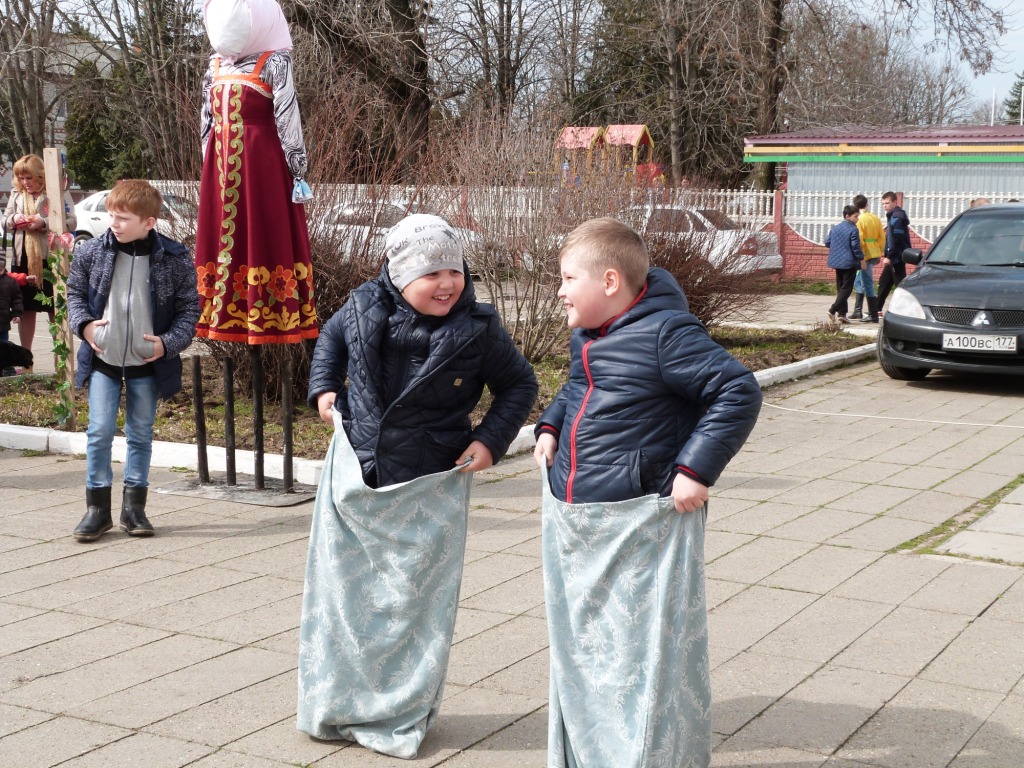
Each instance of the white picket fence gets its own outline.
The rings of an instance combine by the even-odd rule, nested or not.
[[[474,220],[484,221],[493,216],[507,216],[512,209],[521,217],[528,217],[548,203],[554,191],[540,187],[458,187],[436,186],[382,188],[371,185],[334,184],[317,186],[313,192],[322,200],[350,203],[357,200],[386,198],[395,201],[421,200],[430,203],[442,215],[453,215],[467,206]],[[664,190],[637,190],[635,202],[677,203],[695,207],[707,207],[719,210],[746,227],[760,229],[774,222],[775,193],[770,191],[685,189],[669,188]],[[783,194],[783,221],[809,241],[822,245],[829,229],[841,220],[843,207],[851,203],[857,191],[806,192],[785,190]],[[908,214],[913,232],[931,243],[951,219],[977,198],[987,198],[992,202],[1004,202],[1014,197],[1024,199],[1024,181],[1020,195],[973,192],[924,193],[903,191],[904,207]],[[162,191],[198,200],[198,182],[159,181],[153,183]],[[881,198],[883,191],[866,192],[871,210],[884,219]]]

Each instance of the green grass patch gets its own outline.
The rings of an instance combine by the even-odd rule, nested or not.
[[[1008,495],[1014,490],[1024,484],[1024,474],[1021,474],[1005,486],[971,505],[953,517],[936,526],[928,532],[895,547],[889,552],[911,552],[915,554],[937,554],[997,562],[1001,561],[989,558],[972,557],[953,553],[940,552],[936,549],[955,535],[986,515]]]

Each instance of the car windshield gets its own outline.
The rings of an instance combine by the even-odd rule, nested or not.
[[[166,218],[167,212],[172,212],[184,218],[195,218],[197,215],[197,209],[195,205],[187,199],[177,195],[171,194],[163,195],[162,217]]]
[[[698,209],[698,213],[708,220],[716,230],[734,230],[738,229],[738,225],[725,214],[721,211],[713,209]]]
[[[1024,207],[1019,210],[993,211],[963,216],[954,223],[936,243],[928,254],[927,263],[951,263],[972,266],[1019,266],[1024,264]]]

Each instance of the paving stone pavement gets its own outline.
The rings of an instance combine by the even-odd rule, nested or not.
[[[890,381],[869,361],[770,388],[756,431],[712,492],[706,548],[714,704],[714,766],[744,768],[1020,768],[1024,760],[1024,546],[1008,551],[1012,565],[951,556],[892,551],[1014,482],[1024,470],[1024,396],[1016,379],[933,377],[914,384]],[[83,511],[84,461],[81,457],[0,449],[0,487],[7,503],[0,507],[0,768],[55,766],[249,768],[441,765],[459,768],[545,766],[548,664],[540,556],[539,475],[529,456],[512,457],[475,478],[464,579],[445,699],[438,722],[413,762],[387,758],[353,745],[314,741],[294,729],[299,611],[312,503],[265,507],[154,492],[181,480],[181,473],[154,468],[150,508],[158,536],[138,541],[114,531],[93,545],[76,543],[69,534]],[[972,531],[1021,539],[1024,498],[1019,490],[1007,495]]]

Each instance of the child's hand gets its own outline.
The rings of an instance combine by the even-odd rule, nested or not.
[[[709,497],[708,487],[679,472],[673,483],[672,494],[676,511],[682,513],[693,512],[705,505]]]
[[[480,441],[473,441],[455,462],[457,467],[468,461],[467,465],[460,468],[460,472],[473,472],[485,469],[493,465],[493,457],[489,448]]]
[[[16,316],[11,319],[12,326],[20,323],[20,316]]]
[[[534,458],[539,467],[543,468],[552,466],[558,443],[557,438],[552,434],[545,432],[540,435],[537,440],[534,452]]]
[[[164,356],[166,351],[162,339],[158,336],[143,334],[144,341],[145,340],[154,342],[154,350],[152,356],[143,360],[146,363],[152,362]]]
[[[333,408],[337,393],[333,392],[325,392],[318,396],[317,405],[320,417],[324,422],[333,425]]]
[[[102,353],[104,350],[97,345],[94,341],[96,327],[105,325],[109,323],[109,320],[99,320],[90,322],[83,330],[83,338],[95,352]]]

